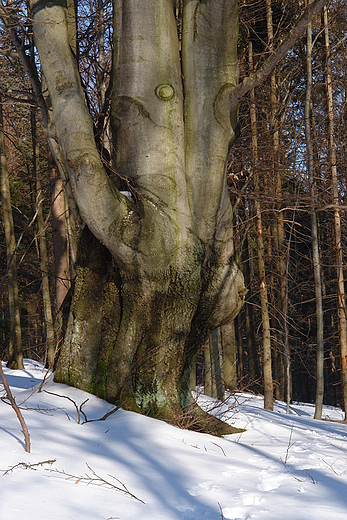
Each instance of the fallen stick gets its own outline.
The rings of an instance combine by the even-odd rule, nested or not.
[[[25,451],[30,453],[30,436],[25,421],[21,412],[16,403],[9,386],[5,375],[2,368],[2,362],[0,359],[0,375],[7,397],[9,400],[11,405],[15,412],[22,427],[22,431],[24,436],[25,442]]]

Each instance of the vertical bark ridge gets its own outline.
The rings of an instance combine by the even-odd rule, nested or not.
[[[33,24],[35,40],[48,89],[53,112],[52,123],[50,133],[57,139],[62,150],[74,196],[82,217],[96,236],[106,244],[113,253],[123,259],[132,255],[132,248],[119,239],[120,226],[132,228],[130,235],[134,235],[133,224],[135,220],[128,200],[111,187],[96,148],[91,117],[87,109],[79,77],[69,43],[67,16],[67,10],[60,5],[32,0],[31,5],[34,20]]]
[[[238,79],[237,49],[238,27],[237,2],[224,0],[201,2],[194,0],[184,2],[183,17],[182,53],[185,95],[185,160],[189,199],[197,229],[198,236],[206,245],[213,240],[217,229],[225,224],[230,232],[232,219],[230,201],[227,195],[225,173],[229,147],[233,141],[235,136],[231,120],[236,124],[236,113],[231,114],[226,106],[220,111],[220,104],[216,102],[223,99],[223,91],[229,91],[230,86],[236,86]],[[218,200],[217,204],[208,204],[211,199]]]

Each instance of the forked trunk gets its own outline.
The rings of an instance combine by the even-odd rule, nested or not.
[[[80,243],[73,294],[65,337],[57,367],[56,379],[93,392],[115,402],[168,418],[180,407],[188,404],[190,399],[190,376],[192,360],[213,330],[233,319],[242,306],[244,294],[243,278],[235,262],[232,232],[232,211],[228,194],[225,171],[229,148],[235,136],[236,113],[230,113],[230,94],[238,79],[237,54],[237,1],[184,1],[182,51],[180,56],[173,0],[114,0],[114,83],[111,112],[114,152],[114,179],[108,178],[96,149],[91,121],[69,46],[65,10],[60,3],[35,1],[31,2],[35,38],[52,105],[54,132],[65,159],[73,194],[82,217],[86,224]],[[181,63],[184,77],[183,89]]]

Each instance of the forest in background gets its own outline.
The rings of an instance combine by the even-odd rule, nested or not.
[[[347,234],[345,212],[347,150],[345,124],[347,105],[346,60],[347,52],[347,8],[344,0],[333,0],[312,22],[301,39],[287,54],[263,84],[241,100],[239,111],[240,135],[231,149],[227,173],[229,190],[234,210],[234,235],[236,251],[248,291],[244,307],[233,323],[212,335],[209,348],[197,358],[197,382],[210,385],[210,393],[215,392],[209,366],[218,372],[218,364],[212,362],[220,350],[228,351],[228,364],[219,374],[229,389],[264,390],[264,355],[270,348],[274,398],[285,399],[289,390],[291,400],[315,402],[318,387],[325,404],[343,405],[343,379],[346,350],[345,262]],[[73,281],[79,223],[74,214],[68,186],[62,182],[48,150],[47,136],[27,69],[23,68],[22,52],[31,66],[38,67],[27,4],[14,1],[0,7],[0,65],[1,71],[0,88],[3,137],[1,148],[1,178],[8,174],[14,230],[12,246],[5,237],[4,219],[0,224],[1,322],[0,353],[1,359],[9,359],[9,350],[21,347],[25,357],[45,362],[60,341],[52,325]],[[117,175],[112,166],[112,145],[108,135],[112,34],[112,4],[101,0],[77,0],[69,4],[78,27],[70,36],[88,106],[93,117],[96,141],[110,177]],[[305,6],[295,0],[241,0],[239,4],[240,22],[239,49],[240,81],[263,64],[297,21]],[[14,309],[18,305],[20,320],[11,325],[9,299]],[[3,190],[1,196],[2,216],[6,210]],[[181,5],[177,2],[178,32]],[[11,268],[6,270],[13,253]]]

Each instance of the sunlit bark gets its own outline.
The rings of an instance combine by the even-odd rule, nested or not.
[[[55,279],[56,301],[57,312],[59,310],[67,294],[69,288],[71,278],[69,272],[67,233],[67,228],[66,215],[68,210],[66,206],[63,185],[62,181],[54,165],[49,165],[50,171],[51,193],[52,225],[54,256]]]
[[[116,155],[114,165],[132,191],[131,201],[108,179],[96,149],[92,125],[69,46],[65,9],[59,5],[32,2],[35,38],[52,105],[52,130],[63,153],[74,196],[83,219],[94,236],[85,230],[80,246],[74,292],[65,339],[58,365],[56,378],[101,394],[111,400],[131,400],[142,410],[169,416],[173,408],[190,401],[189,382],[192,359],[213,329],[234,318],[243,303],[243,280],[235,262],[232,235],[232,212],[227,190],[225,171],[229,147],[233,140],[237,114],[232,114],[233,125],[224,110],[223,87],[236,84],[238,75],[236,50],[237,36],[237,4],[232,2],[190,2],[184,3],[182,53],[185,102],[183,96],[177,29],[172,1],[144,2],[115,0],[114,5],[114,87],[112,99],[111,118]]]
[[[340,202],[339,198],[338,179],[336,160],[336,151],[334,129],[334,121],[333,102],[332,83],[330,67],[330,49],[328,23],[328,12],[326,7],[324,7],[323,14],[326,60],[325,83],[326,88],[327,106],[328,132],[328,144],[331,174],[332,195],[334,207],[334,221],[335,237],[336,259],[337,283],[337,304],[339,327],[339,337],[341,361],[341,377],[345,416],[347,418],[347,328],[346,307],[345,288],[344,283],[342,238],[341,235],[341,214],[339,206]]]

